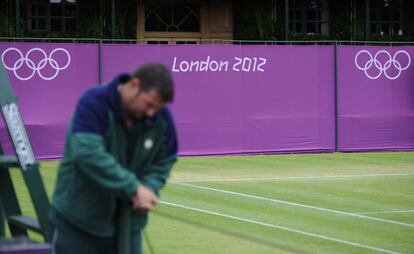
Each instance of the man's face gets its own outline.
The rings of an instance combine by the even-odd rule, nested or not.
[[[138,119],[136,118],[150,117],[154,116],[156,112],[160,109],[166,105],[160,99],[157,91],[152,89],[143,92],[140,88],[140,84],[138,79],[133,79],[127,84],[126,91],[123,97],[123,105],[127,117]]]

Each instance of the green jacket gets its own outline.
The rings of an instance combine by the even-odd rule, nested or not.
[[[55,215],[50,217],[53,222],[57,214],[79,228],[96,236],[103,237],[112,236],[116,229],[118,220],[117,215],[122,204],[128,204],[138,185],[143,185],[151,189],[158,195],[160,190],[165,184],[171,169],[177,158],[177,139],[172,117],[167,108],[162,109],[152,118],[138,119],[130,129],[126,127],[121,104],[120,95],[117,89],[118,84],[128,80],[129,76],[121,75],[107,86],[96,87],[86,92],[80,99],[68,131],[65,147],[64,156],[60,164],[57,182],[52,202],[52,209]],[[133,230],[143,229],[147,221],[147,214],[132,212],[131,222]]]

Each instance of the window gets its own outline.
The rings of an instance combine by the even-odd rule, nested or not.
[[[78,22],[78,0],[31,0],[29,8],[29,30],[36,32],[75,32],[79,29],[77,28]]]
[[[370,24],[370,34],[378,34],[385,35],[383,34],[394,35],[403,35],[402,22],[402,0],[371,0],[369,8],[370,8],[369,14]]]
[[[183,4],[173,3],[169,4],[151,3],[153,4],[148,3],[145,7],[145,31],[172,32],[200,32],[200,5],[194,4]]]
[[[289,30],[290,34],[306,34],[310,35],[321,34],[329,34],[329,21],[328,0],[289,0]]]
[[[176,44],[197,44],[197,42],[195,41],[177,41]]]
[[[45,31],[47,30],[46,21],[47,21],[46,8],[47,6],[45,1],[32,1],[30,8],[29,26],[30,30],[35,31]]]
[[[147,41],[147,44],[168,44],[168,41],[154,41],[150,40],[152,41]]]

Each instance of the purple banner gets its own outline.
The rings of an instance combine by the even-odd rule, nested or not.
[[[199,45],[174,46],[170,45],[159,46],[149,45],[103,45],[103,81],[109,81],[120,72],[131,72],[145,62],[160,62],[165,64],[172,70],[176,84],[176,102],[171,106],[176,120],[180,143],[180,155],[189,155],[290,152],[309,151],[331,151],[335,150],[334,79],[334,48],[330,46],[263,46]]]
[[[27,131],[35,153],[38,159],[51,158],[58,158],[62,156],[67,126],[77,101],[81,94],[88,88],[98,83],[99,63],[99,50],[98,45],[92,44],[27,43],[0,43],[1,62],[8,71],[9,79],[13,86]],[[0,139],[7,153],[11,153],[12,149],[5,129],[3,120],[0,120]]]
[[[338,147],[340,151],[389,150],[414,150],[414,69],[413,65],[414,47],[355,46],[340,46],[338,52],[338,77],[339,141]]]

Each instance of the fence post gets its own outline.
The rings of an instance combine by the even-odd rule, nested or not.
[[[338,152],[339,140],[339,117],[338,98],[338,45],[337,41],[335,41],[334,50],[334,62],[335,68],[334,66],[335,76],[335,152]]]
[[[287,0],[285,0],[285,28],[284,26],[285,32],[284,30],[285,34],[285,41],[288,41],[289,39],[289,1]]]
[[[99,66],[99,84],[102,85],[102,57],[102,39],[99,39],[99,46],[98,44],[99,49],[99,53],[98,57],[99,59],[99,63],[97,64],[99,64],[98,68]]]

